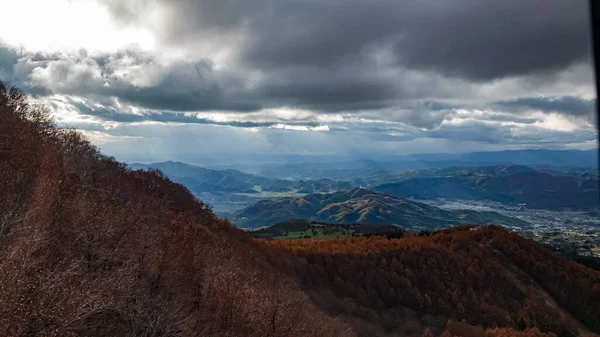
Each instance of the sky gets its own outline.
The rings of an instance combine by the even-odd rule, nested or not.
[[[364,157],[373,154],[449,153],[537,148],[562,149],[589,149],[597,147],[595,120],[596,98],[592,64],[589,14],[587,0],[371,0],[33,0],[0,0],[0,79],[24,89],[50,108],[59,126],[78,128],[105,153],[123,161],[176,160],[194,162],[202,158],[227,158],[233,162],[238,155],[345,155]]]

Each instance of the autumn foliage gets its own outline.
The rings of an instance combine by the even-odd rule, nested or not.
[[[300,279],[316,300],[332,313],[353,316],[360,322],[375,321],[385,328],[385,333],[415,334],[424,326],[434,327],[437,334],[444,332],[446,319],[484,328],[460,334],[450,331],[451,335],[483,336],[486,329],[506,328],[514,330],[539,329],[539,333],[553,333],[559,336],[575,336],[588,329],[599,332],[600,326],[600,273],[561,257],[540,245],[497,226],[463,226],[440,231],[428,236],[406,236],[401,239],[387,239],[383,237],[363,237],[269,241],[263,241],[271,262]],[[489,330],[486,335],[507,335],[505,330]],[[413,326],[401,325],[396,322],[414,322]],[[518,335],[535,335],[536,330]]]
[[[327,336],[348,335],[347,328],[337,320],[328,317],[312,304],[293,279],[273,270],[255,250],[246,235],[226,222],[215,218],[209,208],[190,194],[185,188],[166,179],[158,172],[132,171],[111,158],[103,156],[76,131],[57,129],[44,107],[38,105],[20,91],[0,83],[0,249],[0,336]]]

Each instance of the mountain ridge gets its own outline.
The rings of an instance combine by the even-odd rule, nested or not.
[[[301,180],[295,181],[265,177],[258,175],[247,173],[233,169],[215,170],[188,164],[181,162],[168,161],[146,164],[133,163],[128,165],[133,169],[140,170],[146,170],[157,169],[161,171],[173,180],[186,186],[194,193],[213,192],[245,193],[274,192],[287,192],[298,191],[301,193],[310,193],[328,191],[348,188],[352,187],[349,182],[331,180],[333,179]]]
[[[374,190],[390,193],[398,196],[419,199],[435,199],[439,198],[465,200],[486,200],[517,204],[524,204],[529,208],[560,209],[566,208],[588,210],[597,208],[600,203],[600,192],[598,180],[587,179],[583,180],[568,176],[556,176],[545,172],[531,171],[524,171],[513,174],[481,177],[465,177],[457,176],[408,179],[400,182],[375,186]]]
[[[528,226],[527,222],[514,218],[507,217],[495,212],[481,212],[465,210],[451,211],[397,197],[391,194],[377,192],[362,188],[355,188],[349,190],[325,194],[313,194],[300,197],[288,197],[260,201],[233,214],[231,221],[242,227],[257,227],[268,226],[288,219],[301,218],[337,224],[349,224],[356,223],[361,224],[398,225],[405,228],[416,228],[429,229],[452,225],[468,223],[497,222],[510,226]]]

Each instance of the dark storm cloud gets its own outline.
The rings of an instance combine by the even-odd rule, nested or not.
[[[28,55],[20,59],[18,64],[23,70],[15,79],[25,90],[31,93],[74,95],[96,100],[101,102],[115,98],[124,103],[147,109],[179,111],[204,111],[223,110],[247,112],[260,110],[262,106],[260,100],[242,91],[244,83],[240,76],[231,72],[216,72],[213,63],[205,59],[197,62],[182,61],[164,66],[156,63],[153,57],[132,51],[115,54],[90,57],[83,55],[65,55],[61,58],[39,54]],[[149,84],[136,84],[145,74],[157,72],[158,79]]]
[[[261,106],[257,103],[251,102],[240,102],[233,99],[227,99],[222,88],[216,85],[200,88],[187,88],[178,83],[169,83],[176,80],[171,79],[162,82],[155,86],[146,88],[136,88],[130,87],[125,90],[118,89],[106,91],[113,91],[115,97],[119,98],[126,102],[149,109],[181,111],[204,111],[219,110],[240,111],[244,112],[260,110]]]
[[[446,74],[476,80],[488,80],[510,76],[554,72],[579,62],[588,61],[590,53],[589,21],[587,7],[587,1],[537,0],[524,1],[520,0],[496,1],[490,0],[465,0],[461,1],[443,1],[437,6],[423,6],[416,11],[416,15],[409,19],[413,25],[407,28],[406,37],[401,38],[396,47],[401,63],[411,67],[422,69],[430,69]]]
[[[14,75],[14,67],[17,63],[19,58],[18,54],[13,50],[0,44],[0,79],[11,80]]]
[[[282,123],[278,122],[266,122],[236,121],[220,122],[205,118],[200,118],[196,116],[181,113],[167,112],[148,112],[143,114],[123,113],[113,108],[93,108],[85,104],[76,102],[70,103],[84,116],[89,116],[105,122],[132,123],[138,122],[148,122],[175,123],[198,124],[229,126],[244,128],[271,127]],[[310,127],[316,127],[320,125],[319,123],[307,121],[305,122],[287,122],[287,124]]]
[[[404,93],[400,91],[394,79],[375,72],[370,72],[356,68],[354,72],[348,71],[325,70],[316,72],[312,69],[291,69],[281,72],[276,76],[268,77],[256,90],[254,94],[257,98],[278,105],[289,105],[327,112],[335,112],[347,110],[355,110],[378,109],[396,104],[394,100],[402,97]]]
[[[596,99],[583,99],[578,97],[568,96],[561,96],[559,97],[533,97],[521,98],[509,101],[497,102],[494,105],[512,110],[528,110],[526,109],[540,110],[544,112],[556,112],[566,115],[582,117],[590,117],[596,112]]]
[[[337,111],[386,108],[393,106],[401,99],[446,98],[468,93],[449,84],[440,84],[440,77],[454,78],[470,83],[480,83],[513,76],[549,76],[576,64],[590,63],[588,8],[586,0],[506,0],[372,1],[347,0],[317,1],[283,0],[260,0],[251,2],[240,0],[181,0],[176,2],[164,0],[127,2],[105,0],[113,15],[124,23],[143,24],[146,16],[144,8],[158,5],[168,14],[157,33],[165,45],[183,45],[189,49],[211,50],[226,47],[232,50],[232,71],[259,71],[262,79],[243,97],[263,106],[287,105],[322,111]],[[417,81],[411,72],[422,74]],[[164,100],[150,103],[156,107]],[[231,36],[236,36],[235,42],[229,42]],[[248,107],[233,107],[242,111]],[[143,100],[136,96],[131,101]],[[177,102],[190,100],[183,97]]]
[[[596,135],[594,131],[571,132],[565,132],[540,128],[531,126],[520,128],[518,132],[514,132],[513,127],[496,124],[490,124],[479,122],[471,122],[458,125],[445,125],[437,130],[425,131],[420,137],[425,137],[450,140],[451,141],[472,141],[480,143],[495,144],[521,144],[526,145],[567,144],[578,143],[596,140]]]
[[[122,79],[111,81],[114,77],[110,62],[130,57],[135,57],[136,66],[145,66],[150,72],[154,66],[154,60],[150,57],[133,52],[93,59],[109,81],[110,87],[101,89],[99,94],[109,94],[131,104],[150,109],[181,111],[209,111],[213,110],[254,111],[259,110],[262,106],[256,101],[245,100],[239,92],[244,81],[238,76],[230,73],[216,72],[213,63],[207,59],[196,62],[183,61],[170,65],[158,82],[148,86],[135,86]],[[134,75],[129,80],[135,80]]]
[[[589,60],[589,23],[587,1],[541,0],[496,0],[384,1],[333,0],[327,2],[291,0],[264,0],[250,3],[240,0],[225,1],[217,0],[192,1],[188,0],[173,2],[164,0],[164,4],[171,9],[173,24],[166,27],[165,39],[187,39],[196,35],[204,37],[208,34],[222,34],[241,29],[246,39],[239,53],[240,61],[263,69],[286,68],[299,65],[322,67],[338,66],[342,64],[373,62],[367,55],[386,45],[392,47],[393,56],[398,64],[412,69],[424,69],[475,80],[488,80],[502,77],[560,70],[574,63]]]
[[[27,93],[36,96],[44,96],[52,93],[49,89],[39,86],[27,85],[27,77],[22,75],[17,66],[21,57],[17,51],[11,48],[4,46],[0,43],[0,79],[10,85],[15,86],[23,90]]]

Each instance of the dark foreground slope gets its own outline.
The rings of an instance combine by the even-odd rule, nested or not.
[[[586,335],[588,329],[599,332],[600,325],[600,273],[558,256],[540,245],[497,226],[462,226],[419,237],[408,235],[401,239],[387,239],[383,237],[361,237],[265,241],[264,244],[278,249],[268,252],[272,263],[290,272],[301,280],[313,299],[332,314],[346,316],[360,335],[372,335],[376,331],[383,336],[405,335],[422,331],[424,326],[431,328],[436,336],[445,330],[462,329],[452,325],[464,319],[463,328],[469,330],[469,325],[479,325],[483,327],[511,327],[517,329],[535,328],[562,336]],[[460,336],[483,336],[483,329],[479,328]],[[447,319],[452,319],[455,323],[448,325]]]
[[[257,254],[245,234],[213,216],[209,209],[190,195],[186,189],[152,172],[130,171],[123,165],[101,155],[76,132],[56,130],[43,110],[27,103],[28,98],[15,90],[8,90],[0,81],[0,336],[302,336],[334,336],[352,334],[342,324],[322,313],[300,290],[291,279],[273,270]]]

